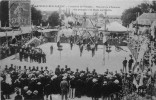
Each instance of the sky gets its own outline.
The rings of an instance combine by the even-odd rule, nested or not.
[[[31,4],[35,5],[36,6],[41,6],[45,5],[52,6],[50,7],[36,7],[36,8],[41,10],[44,11],[59,11],[59,8],[60,7],[51,7],[53,6],[63,6],[61,7],[60,8],[60,9],[64,10],[69,9],[74,13],[80,14],[84,14],[85,11],[88,15],[98,12],[99,14],[102,13],[104,14],[104,10],[107,9],[108,11],[107,10],[107,15],[122,15],[122,14],[124,10],[142,3],[144,1],[149,1],[149,2],[152,0],[31,0]]]

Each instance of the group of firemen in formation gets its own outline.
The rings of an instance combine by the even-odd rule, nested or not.
[[[30,61],[31,62],[46,63],[46,54],[41,50],[43,49],[37,48],[33,48],[30,46],[24,46],[20,49],[19,53],[19,57],[20,61],[24,61],[23,60],[27,62]]]
[[[52,94],[58,94],[65,95],[66,100],[69,96],[72,99],[77,98],[81,98],[81,96],[87,96],[92,98],[95,100],[102,97],[104,99],[103,100],[108,98],[111,100],[111,98],[118,98],[119,100],[119,92],[122,92],[122,82],[123,76],[124,74],[115,72],[117,73],[109,72],[109,70],[108,70],[103,74],[98,74],[95,69],[93,71],[89,71],[88,67],[84,72],[84,70],[80,71],[78,68],[74,73],[66,64],[65,68],[60,68],[59,64],[58,66],[54,72],[50,70],[48,70],[48,67],[43,68],[43,67],[40,68],[36,66],[30,67],[28,68],[25,66],[21,68],[21,66],[17,66],[12,64],[10,68],[6,67],[2,72],[1,77],[1,84],[2,92],[1,90],[2,95],[0,96],[2,96],[1,100],[4,100],[10,98],[9,94],[16,92],[17,94],[14,100],[23,100],[18,98],[24,98],[24,100],[43,100],[46,98],[46,100],[50,98],[50,100],[52,100]],[[8,78],[10,75],[10,82],[8,82]]]

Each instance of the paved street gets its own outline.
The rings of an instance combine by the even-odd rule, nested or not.
[[[40,48],[46,53],[46,57],[47,61],[45,65],[45,63],[38,64],[40,63],[34,62],[35,63],[25,62],[26,61],[20,62],[20,61],[16,59],[12,60],[16,56],[12,56],[1,61],[1,66],[4,67],[5,65],[6,64],[11,65],[9,64],[14,64],[18,66],[22,66],[26,65],[33,66],[40,66],[38,67],[44,66],[42,67],[48,66],[49,69],[53,70],[58,66],[56,65],[61,65],[61,67],[65,67],[63,66],[68,65],[71,69],[75,71],[77,67],[78,68],[81,70],[85,70],[87,66],[90,70],[95,69],[99,73],[103,73],[107,68],[111,71],[113,71],[113,72],[117,70],[118,72],[122,67],[122,62],[126,56],[128,60],[130,58],[129,55],[131,54],[128,48],[126,47],[121,47],[125,50],[129,52],[122,51],[118,52],[115,51],[115,47],[113,45],[111,48],[112,51],[108,54],[109,53],[105,52],[105,64],[104,66],[103,55],[103,46],[101,45],[98,46],[98,51],[95,52],[95,56],[92,57],[92,55],[91,51],[83,50],[83,53],[81,57],[80,56],[80,52],[79,47],[78,45],[74,45],[72,51],[70,48],[70,44],[60,44],[63,45],[63,49],[61,52],[57,50],[58,48],[56,44],[57,43],[47,43],[40,46],[38,47]],[[54,54],[50,54],[50,47],[52,44],[54,48],[53,53]]]

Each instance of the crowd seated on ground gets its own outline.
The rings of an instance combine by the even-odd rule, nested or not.
[[[133,92],[137,92],[141,95],[144,96],[148,91],[149,95],[152,92],[149,87],[153,87],[150,84],[156,81],[150,74],[151,70],[149,69],[142,74],[140,73],[134,73],[131,71],[127,72],[129,73],[124,73],[121,69],[121,73],[116,71],[115,73],[111,72],[107,69],[104,73],[105,74],[98,74],[95,69],[91,72],[87,66],[86,71],[82,70],[76,69],[76,71],[72,71],[66,64],[65,68],[61,68],[58,64],[58,67],[54,70],[56,71],[49,70],[48,67],[43,68],[43,67],[39,68],[38,66],[34,66],[30,67],[26,66],[22,67],[11,64],[11,66],[6,65],[4,70],[2,70],[1,79],[1,100],[9,99],[11,94],[17,92],[17,97],[21,98],[21,96],[26,100],[44,100],[44,96],[46,96],[46,100],[47,99],[49,95],[56,94],[61,94],[60,82],[65,78],[68,82],[70,84],[68,88],[71,89],[75,89],[74,96],[73,95],[72,98],[81,98],[81,96],[85,96],[90,97],[96,100],[99,98],[104,98],[102,99],[108,98],[112,99],[114,98],[119,99],[124,96],[125,92],[129,94]],[[142,85],[138,87],[134,83],[134,77],[141,77],[139,76],[143,75],[144,80]],[[147,85],[147,81],[151,76],[151,81],[152,82]],[[136,82],[140,79],[136,78]],[[71,97],[71,96],[70,94],[69,97]]]

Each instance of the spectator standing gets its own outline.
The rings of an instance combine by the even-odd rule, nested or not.
[[[125,60],[123,62],[123,73],[125,69],[126,74],[127,72],[127,68],[126,70],[127,65],[127,61],[125,56]]]
[[[67,77],[63,77],[63,79],[60,84],[61,90],[62,94],[61,92],[62,98],[62,100],[64,100],[64,96],[65,96],[65,100],[68,100],[68,95],[67,97],[69,87],[68,83],[66,79],[67,79]]]

